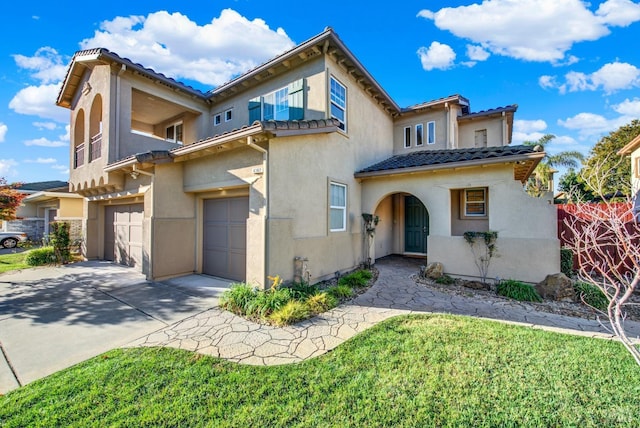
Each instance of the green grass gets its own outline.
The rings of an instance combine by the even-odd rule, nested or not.
[[[273,427],[458,427],[463,426],[538,427],[543,426],[640,427],[640,369],[618,342],[572,336],[464,317],[423,315],[400,317],[383,322],[353,338],[326,355],[297,364],[268,367],[244,366],[179,350],[154,348],[115,350],[0,397],[0,427],[98,426]]]
[[[0,273],[15,270],[22,269],[26,269],[31,267],[26,263],[25,259],[28,253],[26,250],[25,252],[5,254],[0,255]]]

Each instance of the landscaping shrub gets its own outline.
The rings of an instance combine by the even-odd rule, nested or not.
[[[337,306],[338,300],[334,296],[329,294],[325,292],[323,292],[308,297],[305,302],[308,307],[312,313],[316,314],[324,312],[333,308]]]
[[[606,296],[599,288],[592,284],[584,282],[579,281],[574,284],[574,289],[578,297],[586,304],[599,310],[606,311],[608,306],[609,302]]]
[[[298,300],[303,300],[318,293],[319,289],[316,285],[310,285],[305,282],[294,282],[288,287],[291,291],[292,297]]]
[[[572,250],[568,248],[561,248],[560,252],[561,258],[561,272],[570,278],[574,275],[573,264],[574,255]]]
[[[49,236],[49,240],[54,249],[55,259],[57,263],[61,264],[68,263],[70,259],[70,246],[71,242],[70,237],[70,224],[67,222],[60,222],[56,221],[51,223],[51,232]]]
[[[307,318],[312,314],[308,306],[303,302],[292,300],[281,308],[273,312],[269,318],[273,323],[279,326],[288,325]]]
[[[40,266],[50,264],[54,264],[56,261],[56,255],[53,247],[47,246],[48,247],[43,247],[29,251],[24,261],[30,266]]]
[[[371,279],[373,275],[369,270],[359,270],[350,273],[340,278],[338,282],[339,285],[346,285],[352,288],[361,288],[366,286]]]
[[[273,312],[281,308],[293,299],[290,289],[286,288],[272,288],[267,290],[259,290],[254,293],[255,297],[250,301],[248,302],[245,315],[257,318],[266,318]]]
[[[225,291],[221,297],[220,302],[220,307],[239,315],[245,315],[250,304],[256,297],[257,292],[249,284],[242,283],[231,284],[231,288]]]
[[[527,284],[514,280],[503,280],[497,285],[497,294],[520,301],[542,302],[542,299],[538,293],[532,285]]]
[[[436,284],[450,285],[455,283],[455,279],[445,274],[435,280]]]
[[[347,298],[351,297],[354,293],[352,288],[347,285],[342,284],[338,284],[327,289],[327,293],[333,296],[338,300]]]

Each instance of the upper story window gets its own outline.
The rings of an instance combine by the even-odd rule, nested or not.
[[[405,127],[404,128],[404,147],[406,148],[410,148],[411,146],[411,126],[407,126]]]
[[[330,80],[330,89],[331,111],[331,117],[339,120],[339,128],[346,132],[347,115],[346,114],[347,100],[346,87],[339,82],[332,76]]]
[[[261,120],[300,120],[304,118],[304,79],[300,79],[282,88],[258,97],[253,98],[249,102],[249,124]],[[231,118],[232,113],[229,109],[225,114],[225,120],[227,112]]]
[[[329,223],[331,232],[344,231],[346,230],[346,212],[347,190],[346,185],[334,182],[330,182],[330,197],[329,195],[330,202]]]
[[[181,144],[183,143],[183,122],[179,122],[166,127],[165,140],[176,143]]]
[[[222,122],[222,114],[220,113],[216,114],[214,116],[213,122],[214,126],[217,126],[221,124]]]
[[[435,121],[431,121],[427,123],[427,144],[435,144],[436,140],[436,125]]]
[[[416,146],[422,146],[423,144],[423,124],[418,124],[415,126],[416,142]]]
[[[225,122],[228,122],[232,120],[232,109],[227,109],[224,114],[225,118]]]

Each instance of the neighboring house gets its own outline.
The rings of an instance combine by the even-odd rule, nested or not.
[[[638,193],[640,190],[640,134],[633,139],[618,152],[619,155],[624,156],[631,156],[631,190],[634,203],[634,211],[637,218],[640,213],[640,201],[638,197]]]
[[[39,242],[50,234],[50,223],[54,221],[64,221],[70,223],[70,232],[72,241],[82,239],[82,232],[83,196],[69,192],[69,183],[62,181],[48,181],[22,184],[17,190],[28,195],[23,200],[21,205],[16,212],[16,220],[3,221],[2,231],[14,231],[27,233],[29,241]]]
[[[365,261],[392,254],[427,256],[429,261],[441,261],[448,274],[478,276],[472,254],[462,235],[466,230],[497,230],[499,255],[492,264],[489,275],[535,282],[560,270],[555,208],[546,201],[527,197],[522,186],[544,154],[526,146],[510,146],[515,105],[473,113],[466,98],[456,95],[401,109],[346,47],[331,28],[286,52],[205,94],[104,49],[83,50],[74,55],[56,103],[71,110],[70,190],[84,196],[83,228],[86,239],[85,257],[105,259],[137,267],[151,280],[196,272],[262,285],[268,284],[267,275],[279,275],[286,279],[310,276],[312,283],[355,268]],[[380,220],[369,249],[362,214],[376,214]]]

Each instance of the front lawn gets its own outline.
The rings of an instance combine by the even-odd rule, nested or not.
[[[24,251],[25,252],[21,252],[5,254],[0,255],[0,273],[14,270],[30,268],[30,266],[26,263],[25,259],[28,252]]]
[[[331,427],[523,426],[640,427],[640,369],[617,342],[559,334],[465,317],[420,315],[400,317],[385,321],[346,342],[327,355],[297,364],[269,367],[244,366],[179,350],[155,348],[115,350],[0,397],[0,425],[4,427],[100,426]]]

